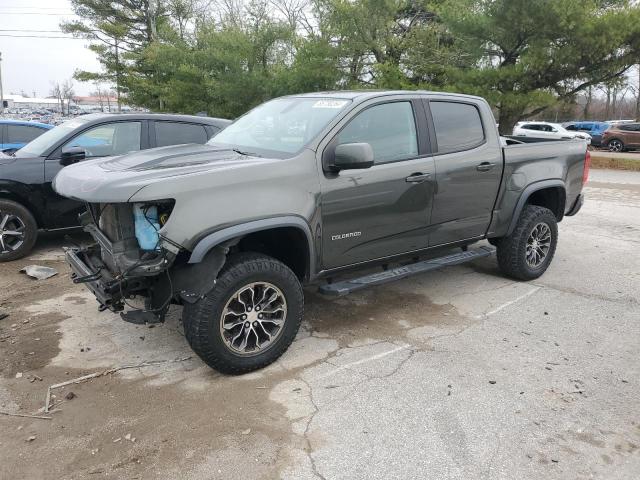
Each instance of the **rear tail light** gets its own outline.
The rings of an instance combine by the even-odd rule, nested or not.
[[[583,171],[583,175],[582,182],[583,186],[588,180],[590,167],[591,165],[591,155],[589,150],[587,150],[585,156]]]

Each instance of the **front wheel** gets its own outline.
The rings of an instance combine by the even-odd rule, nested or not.
[[[625,147],[622,141],[617,139],[613,139],[608,142],[608,147],[609,151],[614,152],[623,152]]]
[[[23,206],[15,201],[0,199],[0,262],[6,262],[19,259],[25,256],[32,250],[37,238],[37,224],[32,214]]]
[[[549,209],[539,206],[527,205],[523,210],[511,235],[501,238],[497,243],[497,257],[499,266],[503,273],[513,278],[521,280],[530,280],[538,278],[546,271],[552,260],[556,249],[558,237],[557,219]]]
[[[271,257],[254,253],[240,253],[229,257],[219,276],[213,289],[194,304],[185,304],[183,315],[185,335],[191,347],[200,358],[211,367],[223,373],[232,374],[241,374],[265,367],[279,358],[291,344],[299,329],[302,319],[304,304],[303,290],[297,277],[285,264]]]

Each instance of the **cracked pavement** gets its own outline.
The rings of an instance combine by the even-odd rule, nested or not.
[[[52,421],[0,416],[0,478],[55,478],[308,479],[623,479],[640,478],[640,254],[640,173],[594,170],[586,190],[586,203],[579,215],[561,222],[559,247],[549,271],[535,282],[519,283],[500,276],[493,257],[421,275],[342,298],[325,298],[307,288],[304,326],[290,350],[275,365],[242,377],[226,377],[210,370],[197,359],[124,371],[60,390]],[[11,315],[0,322],[0,411],[35,414],[42,405],[47,385],[127,363],[189,357],[179,320],[181,310],[173,308],[166,324],[151,329],[124,323],[108,312],[97,314],[95,301],[79,286],[72,285],[56,250],[63,240],[47,238],[35,255],[23,262],[57,267],[63,274],[38,284],[17,274],[22,262],[0,265],[0,306]],[[64,400],[70,390],[77,398]],[[124,440],[129,432],[137,441]]]

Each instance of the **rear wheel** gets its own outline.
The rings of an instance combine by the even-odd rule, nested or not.
[[[557,220],[554,214],[547,208],[531,205],[527,205],[522,212],[515,228],[511,235],[501,238],[497,243],[497,257],[499,266],[503,273],[513,278],[521,280],[531,280],[539,277],[545,272],[552,260],[555,253],[558,237]]]
[[[617,139],[612,139],[607,144],[609,151],[616,152],[620,152],[624,151],[625,147],[622,141]]]
[[[287,349],[297,334],[302,318],[304,302],[302,287],[294,273],[280,261],[265,255],[250,253],[242,253],[229,257],[217,280],[215,288],[194,304],[185,304],[183,316],[186,337],[192,348],[204,362],[216,370],[229,374],[241,374],[265,367],[279,358]]]
[[[32,214],[23,206],[15,201],[0,199],[0,262],[6,262],[18,259],[24,257],[32,250],[37,238],[37,224]]]

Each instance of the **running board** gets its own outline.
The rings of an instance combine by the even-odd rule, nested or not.
[[[495,248],[488,246],[482,246],[475,249],[452,254],[419,262],[372,274],[357,278],[320,286],[319,291],[321,294],[333,296],[343,296],[370,286],[378,285],[405,278],[409,276],[434,270],[446,266],[458,265],[464,263],[480,258],[489,256],[495,252]]]

